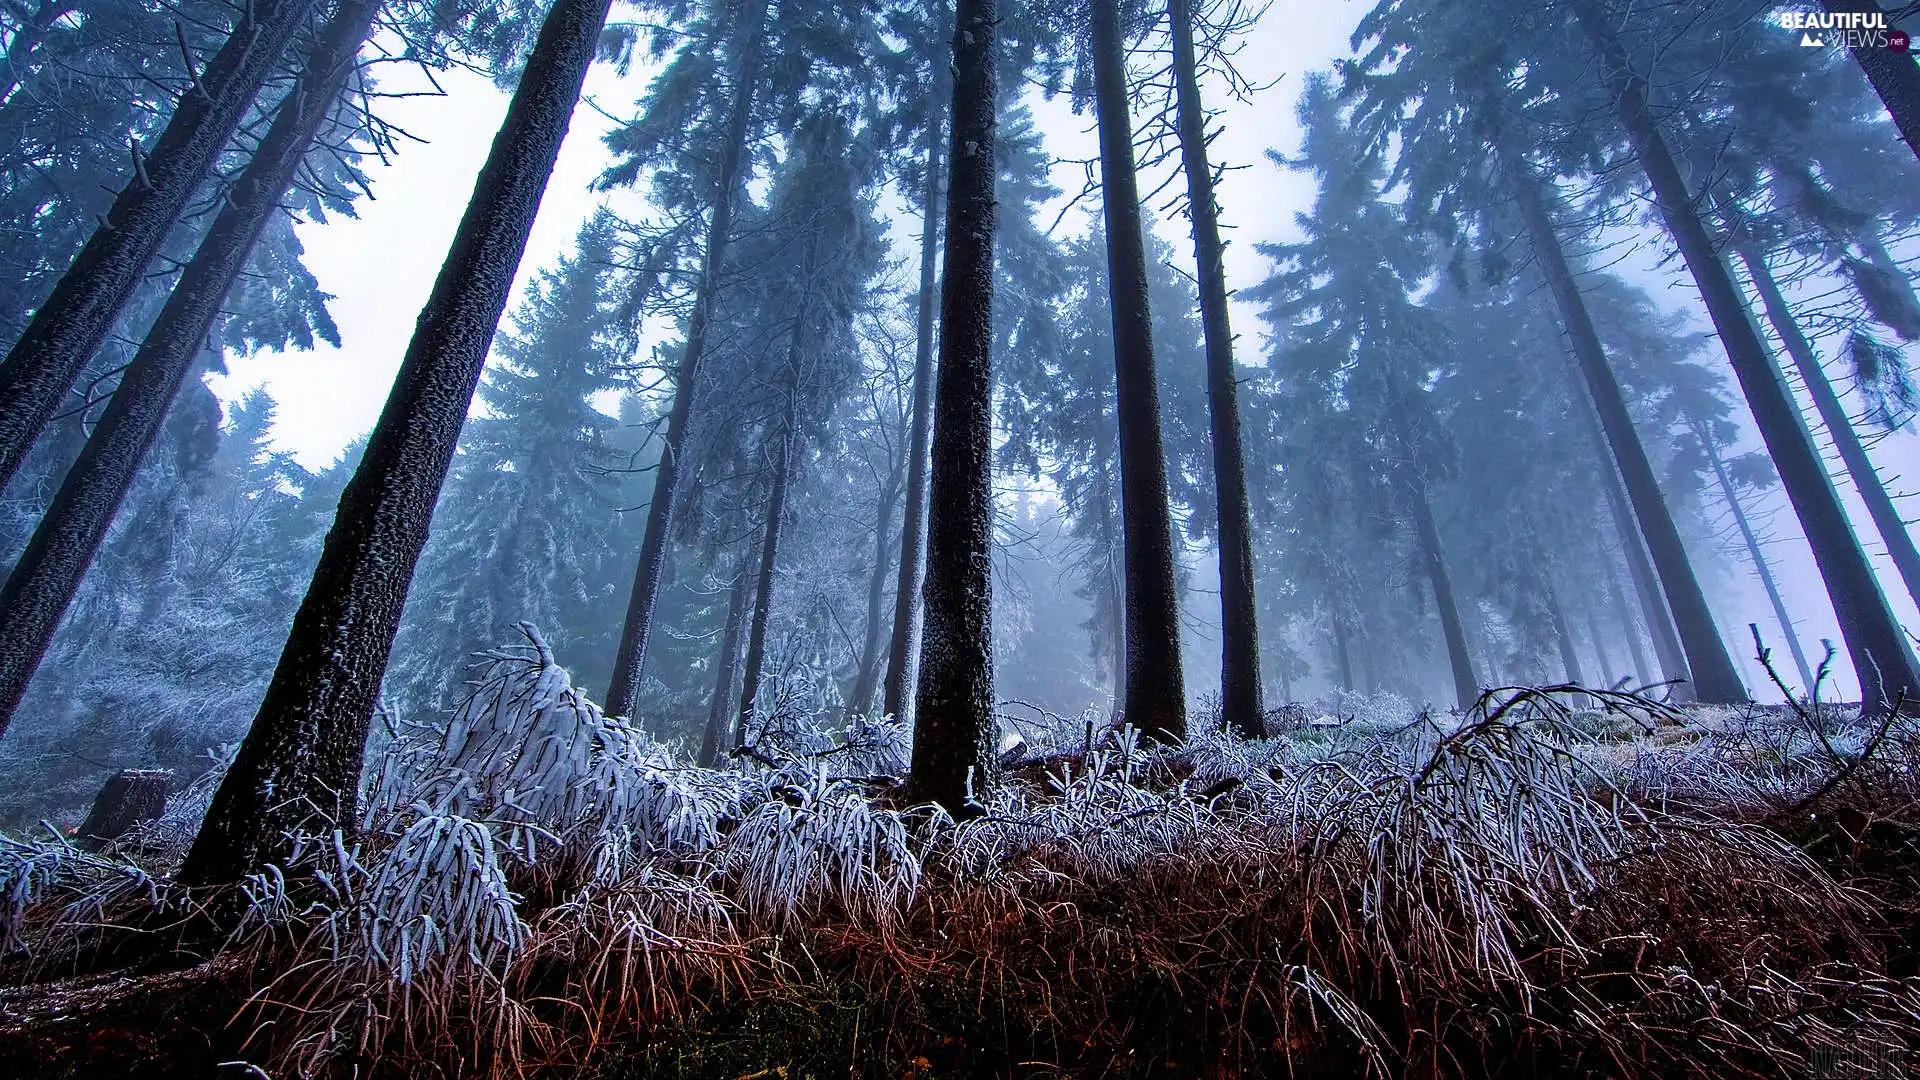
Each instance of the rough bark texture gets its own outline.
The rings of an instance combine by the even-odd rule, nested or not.
[[[1920,158],[1920,69],[1911,53],[1895,53],[1891,49],[1868,45],[1849,49],[1882,101],[1904,141]],[[1823,8],[1830,13],[1862,13],[1887,15],[1886,9],[1874,0],[1823,0]]]
[[[730,716],[734,714],[733,688],[737,678],[739,663],[740,636],[745,623],[747,601],[752,589],[752,578],[747,571],[746,559],[742,556],[735,570],[735,581],[732,587],[716,665],[716,676],[698,762],[704,767],[714,767],[719,759],[721,741],[727,737]]]
[[[366,733],[415,565],[427,538],[431,515],[607,14],[611,0],[555,0],[549,11],[387,400],[357,470],[343,492],[337,516],[255,722],[217,793],[178,876],[188,884],[226,883],[285,856],[289,833],[320,815],[341,828],[354,829]]]
[[[1198,274],[1200,308],[1204,334],[1218,525],[1222,639],[1222,710],[1224,722],[1248,739],[1263,736],[1264,725],[1250,519],[1226,283],[1213,173],[1206,151],[1205,119],[1197,79],[1192,0],[1169,0],[1179,135]]]
[[[745,152],[751,122],[754,90],[758,79],[768,0],[749,0],[741,30],[746,39],[738,43],[741,58],[734,74],[734,96],[730,103],[726,138],[717,175],[699,282],[677,371],[675,387],[633,583],[604,708],[608,715],[633,716],[656,600],[659,593],[679,481],[680,461],[732,229],[733,199],[748,165]]]
[[[172,777],[169,772],[161,770],[122,770],[107,781],[98,794],[87,817],[78,829],[77,838],[81,845],[91,848],[123,836],[142,822],[158,818],[163,814]]]
[[[1920,673],[1794,405],[1770,359],[1742,298],[1697,210],[1685,182],[1650,109],[1644,82],[1631,68],[1624,50],[1593,0],[1583,0],[1573,9],[1607,72],[1621,125],[1653,190],[1659,212],[1703,298],[1750,409],[1809,542],[1832,603],[1861,686],[1863,708],[1874,710],[1903,692],[1911,697],[1909,707],[1920,713]],[[1696,664],[1695,679],[1705,681]]]
[[[1641,532],[1647,545],[1683,648],[1693,699],[1712,704],[1736,704],[1748,699],[1732,661],[1715,628],[1708,606],[1626,405],[1625,399],[1563,252],[1537,178],[1519,154],[1503,144],[1498,149],[1509,185],[1528,227],[1534,253],[1546,277],[1615,462],[1618,467]]]
[[[921,626],[921,577],[924,565],[928,458],[934,385],[934,324],[942,165],[941,149],[943,126],[940,115],[928,117],[923,151],[926,163],[926,186],[923,196],[923,231],[920,244],[920,271],[913,400],[907,469],[906,496],[887,669],[883,686],[882,709],[885,714],[900,720],[911,719],[916,652]],[[942,65],[936,64],[935,106],[944,114],[946,105],[939,90],[951,80]]]
[[[5,488],[79,374],[100,347],[185,207],[313,8],[317,0],[254,0],[194,84],[180,99],[167,126],[93,234],[0,365],[0,490]]]
[[[1801,331],[1761,252],[1743,247],[1739,256],[1755,285],[1768,318],[1814,402],[1822,420],[1910,596],[1920,605],[1920,554],[1905,523],[1862,444],[1845,407],[1833,389],[1812,346]]]
[[[1761,546],[1751,526],[1717,447],[1702,428],[1696,426],[1696,432],[1726,502],[1772,607],[1779,626],[1788,644],[1805,692],[1811,693],[1814,685],[1814,675]]]
[[[991,647],[991,317],[996,199],[995,117],[999,23],[997,0],[959,0],[953,46],[954,86],[937,388],[933,420],[926,575],[923,593],[925,628],[915,700],[915,732],[908,792],[914,800],[937,802],[953,813],[965,813],[969,781],[977,792],[997,781],[996,726]]]
[[[70,603],[165,420],[167,412],[204,345],[226,295],[291,182],[305,152],[331,111],[380,4],[379,0],[348,0],[334,14],[309,57],[300,81],[281,104],[270,127],[131,362],[93,432],[0,591],[0,732],[4,732]]]
[[[770,616],[779,544],[784,524],[785,506],[790,477],[792,433],[790,427],[781,435],[766,507],[761,550],[757,570],[756,595],[750,626],[744,669],[743,687],[737,714],[735,745],[745,745],[752,736],[752,723],[759,708],[758,697],[765,657],[766,637]]]
[[[1096,112],[1098,120],[1110,307],[1114,338],[1126,576],[1127,658],[1123,716],[1147,738],[1170,741],[1184,738],[1187,732],[1172,531],[1151,328],[1145,246],[1136,179],[1122,37],[1117,0],[1090,0],[1090,12]]]

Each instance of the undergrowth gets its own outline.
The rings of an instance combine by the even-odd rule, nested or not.
[[[1899,710],[1861,718],[1810,700],[1788,709],[1680,710],[1639,693],[1565,687],[1496,689],[1463,716],[1347,701],[1276,716],[1271,738],[1247,742],[1205,723],[1186,745],[1162,749],[1084,717],[1020,717],[1024,756],[968,821],[897,802],[908,732],[882,719],[770,718],[724,769],[704,769],[583,697],[530,626],[524,643],[484,655],[471,694],[443,725],[400,724],[369,771],[357,828],[299,838],[296,857],[247,881],[238,929],[198,946],[204,1053],[267,1076],[513,1076],[581,1071],[606,1077],[1131,1075],[1803,1077],[1836,1052],[1920,1047],[1918,734]],[[201,899],[178,895],[166,877],[211,786],[203,778],[163,820],[98,854],[73,847],[57,832],[0,840],[0,962],[16,987],[0,993],[0,1030],[31,1058],[93,1061],[103,1026],[158,1021],[128,1003],[134,979],[81,974],[84,937],[173,925]],[[74,1027],[75,1000],[97,1019]]]

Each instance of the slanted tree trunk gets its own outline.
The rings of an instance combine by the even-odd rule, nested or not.
[[[1591,647],[1598,669],[1600,684],[1607,687],[1614,686],[1621,674],[1615,670],[1604,643],[1604,633],[1598,617],[1598,605],[1588,604],[1585,608],[1586,628],[1591,643]]]
[[[734,196],[750,166],[746,154],[761,55],[768,0],[748,0],[740,28],[739,57],[715,186],[702,266],[676,376],[675,386],[633,583],[604,707],[608,715],[632,717],[651,630],[654,607],[659,593],[678,488],[684,443],[731,235]]]
[[[1908,694],[1908,708],[1920,715],[1920,670],[1892,614],[1791,399],[1760,340],[1745,303],[1693,203],[1693,199],[1651,111],[1644,82],[1632,71],[1624,50],[1592,0],[1581,0],[1574,10],[1608,74],[1620,123],[1652,188],[1659,212],[1701,293],[1751,411],[1810,544],[1834,608],[1861,686],[1863,709],[1875,711],[1897,695]]]
[[[202,350],[226,296],[344,86],[358,48],[370,30],[380,0],[346,0],[334,14],[309,57],[299,81],[282,102],[269,129],[132,360],[81,454],[73,465],[0,592],[0,732],[4,732],[146,456],[161,431],[171,404]]]
[[[1707,704],[1735,704],[1748,698],[1716,628],[1702,591],[1630,415],[1621,389],[1606,355],[1557,236],[1540,183],[1522,157],[1496,138],[1496,145],[1510,190],[1528,227],[1534,253],[1546,277],[1615,462],[1619,468],[1640,530],[1646,541],[1682,645],[1693,698]]]
[[[1814,675],[1761,546],[1752,528],[1718,449],[1702,425],[1695,424],[1694,429],[1701,444],[1751,560],[1754,564],[1782,632],[1787,642],[1805,691],[1810,694],[1814,685]]]
[[[878,503],[874,560],[867,591],[866,619],[855,684],[850,701],[850,710],[855,714],[865,714],[870,710],[880,677],[882,630],[886,583],[891,569],[890,558],[893,542],[891,532],[894,507],[899,498],[902,474],[907,462],[900,462],[883,485]]]
[[[1546,605],[1554,627],[1559,655],[1567,683],[1575,685],[1585,685],[1585,680],[1570,626],[1556,589],[1550,582],[1546,582],[1543,600]]]
[[[228,883],[286,856],[289,832],[319,823],[350,830],[357,826],[357,792],[369,723],[415,566],[427,538],[432,512],[608,11],[611,0],[555,0],[549,11],[377,424],[369,437],[361,463],[342,494],[334,523],[255,721],[219,789],[178,875],[188,885]]]
[[[1122,514],[1126,568],[1127,656],[1123,716],[1150,740],[1183,740],[1187,730],[1179,632],[1177,584],[1148,295],[1145,247],[1137,187],[1118,0],[1089,0],[1110,299],[1117,380]]]
[[[1424,479],[1418,475],[1417,467],[1409,465],[1404,483],[1422,560],[1435,596],[1437,611],[1442,627],[1457,704],[1464,712],[1478,700],[1480,689],[1467,647],[1460,611],[1455,599],[1450,576]]]
[[[936,265],[940,219],[942,120],[948,104],[944,99],[950,78],[946,65],[935,63],[934,115],[929,115],[923,132],[926,185],[923,195],[923,230],[921,240],[914,382],[905,503],[891,635],[883,694],[883,713],[901,721],[910,718],[913,701],[915,651],[921,627],[921,578],[925,555],[926,490],[934,379],[934,307],[937,288]]]
[[[134,148],[132,176],[65,274],[43,302],[0,366],[0,489],[4,489],[82,371],[101,346],[193,194],[208,173],[297,31],[305,24],[317,0],[256,0],[246,5],[229,38],[179,100],[167,126],[149,154]]]
[[[934,407],[924,603],[925,624],[915,698],[915,733],[907,795],[916,801],[937,802],[954,814],[965,814],[969,787],[979,793],[997,782],[999,769],[991,650],[992,424],[991,362],[996,163],[995,121],[999,20],[997,0],[959,0],[953,48],[954,84],[937,389]]]
[[[77,840],[81,846],[96,849],[106,842],[118,839],[143,822],[163,816],[172,774],[163,770],[122,770],[109,779],[98,794],[87,817],[77,831]]]
[[[1206,151],[1205,117],[1197,81],[1192,0],[1169,0],[1179,135],[1197,268],[1205,348],[1218,525],[1222,639],[1221,713],[1226,724],[1247,738],[1262,737],[1264,730],[1250,519],[1225,275],[1213,173]]]
[[[1910,596],[1920,605],[1920,553],[1854,428],[1849,414],[1828,380],[1816,354],[1799,327],[1762,254],[1751,247],[1741,247],[1738,254],[1755,285],[1767,315],[1814,402],[1824,424]]]
[[[1901,136],[1916,155],[1920,157],[1920,69],[1911,55],[1870,44],[1850,45],[1850,51],[1883,103]],[[1822,7],[1829,13],[1881,14],[1891,29],[1891,15],[1875,0],[1823,0]]]
[[[752,736],[754,719],[760,708],[759,692],[765,658],[766,638],[771,612],[779,545],[784,523],[785,505],[790,479],[792,443],[795,437],[791,430],[792,408],[790,403],[777,450],[765,513],[762,543],[757,571],[756,594],[749,632],[743,683],[736,723],[735,745],[746,745]]]
[[[1635,624],[1632,612],[1621,591],[1617,575],[1610,566],[1607,573],[1607,584],[1609,592],[1609,603],[1616,613],[1634,665],[1634,673],[1643,686],[1649,686],[1657,681],[1652,673],[1654,669],[1649,663],[1641,641],[1639,627]]]
[[[731,589],[716,668],[715,682],[700,751],[699,765],[711,768],[719,761],[721,739],[727,738],[729,717],[733,714],[733,688],[738,676],[740,643],[739,639],[746,620],[746,606],[753,580],[747,571],[746,559],[742,556],[736,565],[734,583]]]
[[[1687,667],[1675,624],[1663,598],[1659,581],[1651,562],[1605,436],[1589,407],[1582,410],[1592,422],[1589,429],[1596,444],[1596,463],[1616,533],[1620,539],[1629,574],[1653,651],[1653,657],[1664,679],[1688,679]],[[1694,699],[1691,683],[1681,683],[1674,687],[1674,699],[1684,701]]]

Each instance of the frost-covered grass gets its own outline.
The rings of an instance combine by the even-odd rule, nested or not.
[[[632,1061],[686,1075],[732,1075],[703,1046],[749,1046],[772,1069],[825,1038],[851,1056],[832,1067],[869,1075],[1018,1072],[1018,1061],[1047,1061],[1062,1075],[1310,1071],[1388,1075],[1804,1076],[1822,1046],[1920,1043],[1920,984],[1915,968],[1920,740],[1911,720],[1816,709],[1681,710],[1629,694],[1557,688],[1497,690],[1467,715],[1425,713],[1398,699],[1329,700],[1275,718],[1271,738],[1247,742],[1203,723],[1183,747],[1144,747],[1129,729],[1012,706],[1027,763],[968,820],[896,803],[907,733],[886,721],[778,713],[724,769],[705,770],[584,698],[530,627],[525,642],[483,656],[472,695],[441,725],[386,720],[393,735],[369,769],[358,830],[305,838],[296,858],[247,882],[244,927],[221,947],[252,966],[229,1041],[273,1075],[518,1075],[527,1068]],[[6,949],[43,959],[91,928],[166,899],[165,871],[208,782],[135,843],[93,855],[53,837],[0,841]],[[825,1011],[868,1018],[830,1031]]]

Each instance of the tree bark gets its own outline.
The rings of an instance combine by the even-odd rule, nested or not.
[[[753,580],[747,572],[745,556],[739,559],[735,568],[735,582],[731,589],[716,669],[716,676],[698,760],[702,767],[714,767],[719,760],[721,740],[727,737],[730,717],[733,713],[733,687],[738,675],[740,636],[746,620],[746,606]]]
[[[92,434],[0,591],[0,734],[7,727],[151,447],[161,431],[169,409],[204,346],[223,301],[293,179],[305,153],[338,100],[359,47],[369,33],[380,0],[347,0],[330,19],[298,82],[278,108],[271,125],[132,360]]]
[[[1619,673],[1615,671],[1604,644],[1604,633],[1597,614],[1598,606],[1590,603],[1585,609],[1587,630],[1598,669],[1600,684],[1609,687],[1613,686],[1619,678]]]
[[[754,90],[758,78],[768,0],[748,0],[734,89],[716,182],[700,276],[677,373],[676,382],[634,579],[604,707],[607,715],[633,716],[666,555],[680,475],[681,457],[731,234],[734,196],[749,165],[745,152],[751,121]]]
[[[1744,246],[1738,253],[1756,287],[1768,319],[1778,335],[1811,397],[1856,489],[1867,508],[1909,595],[1920,605],[1920,553],[1856,432],[1847,410],[1832,387],[1810,343],[1802,333],[1762,254]]]
[[[744,669],[743,687],[736,720],[735,746],[746,745],[752,734],[752,724],[759,707],[758,697],[764,663],[767,631],[770,619],[779,544],[784,523],[785,507],[790,477],[792,443],[795,437],[791,429],[791,405],[782,431],[765,512],[762,544],[757,572],[756,595],[750,626]]]
[[[1335,657],[1338,668],[1341,688],[1350,692],[1356,690],[1348,628],[1344,620],[1337,614],[1331,617],[1335,646]]]
[[[1457,704],[1464,712],[1478,700],[1480,689],[1469,654],[1459,608],[1456,601],[1425,484],[1416,474],[1407,481],[1409,507],[1412,513],[1420,551],[1435,597],[1437,611],[1442,627]]]
[[[995,119],[999,22],[997,0],[959,0],[953,46],[954,84],[937,387],[934,407],[926,572],[923,593],[925,628],[915,700],[915,734],[907,794],[914,800],[937,802],[954,814],[971,813],[966,804],[969,788],[978,793],[997,782],[998,758],[991,647],[992,427],[991,359],[996,167]]]
[[[1874,711],[1901,694],[1908,695],[1908,708],[1920,714],[1920,670],[1891,612],[1792,401],[1770,359],[1741,296],[1696,209],[1685,182],[1650,109],[1643,80],[1631,70],[1623,48],[1591,0],[1582,0],[1574,10],[1609,76],[1620,123],[1653,190],[1660,214],[1696,283],[1815,556],[1861,684],[1863,709]]]
[[[1814,675],[1763,551],[1747,517],[1718,449],[1702,425],[1695,425],[1695,431],[1731,512],[1746,549],[1759,577],[1787,643],[1806,692],[1811,694],[1814,684]]]
[[[1526,222],[1536,256],[1547,279],[1606,438],[1625,485],[1640,532],[1644,535],[1683,649],[1693,697],[1707,704],[1732,704],[1747,701],[1747,695],[1717,630],[1677,529],[1632,420],[1623,395],[1561,247],[1538,180],[1520,155],[1496,140],[1509,187]]]
[[[1226,282],[1213,173],[1206,151],[1205,117],[1197,79],[1192,0],[1169,0],[1179,135],[1197,268],[1202,325],[1204,334],[1213,465],[1215,474],[1222,629],[1221,709],[1225,723],[1246,738],[1263,737],[1264,723],[1250,518]]]
[[[84,368],[101,346],[192,196],[207,175],[297,31],[305,24],[317,0],[256,0],[245,7],[229,38],[180,100],[151,153],[137,156],[133,175],[71,265],[0,364],[0,490],[4,489]]]
[[[157,819],[164,814],[172,774],[162,770],[127,770],[120,771],[110,778],[98,794],[87,817],[77,831],[78,844],[95,851],[106,842],[118,839],[145,821]]]
[[[1116,364],[1127,614],[1127,669],[1123,708],[1125,719],[1150,739],[1169,742],[1185,738],[1187,729],[1179,631],[1177,584],[1148,295],[1145,244],[1138,197],[1123,43],[1117,0],[1090,0],[1092,55],[1099,140],[1109,288]]]
[[[865,714],[871,707],[880,677],[882,626],[886,583],[891,569],[890,554],[893,546],[891,532],[894,506],[899,497],[900,473],[897,468],[883,487],[878,505],[873,568],[868,582],[865,625],[855,684],[849,705],[853,714]]]
[[[1687,668],[1676,627],[1662,595],[1659,580],[1652,565],[1605,435],[1587,397],[1576,387],[1583,413],[1589,421],[1588,429],[1596,448],[1596,465],[1640,610],[1653,650],[1653,657],[1664,679],[1689,679]],[[1693,689],[1689,680],[1674,687],[1674,700],[1693,700]]]
[[[913,398],[906,492],[893,618],[883,696],[883,713],[903,722],[912,716],[915,652],[921,628],[921,579],[924,563],[928,457],[934,386],[934,308],[937,288],[936,265],[940,216],[942,118],[946,107],[941,90],[951,82],[947,67],[935,62],[934,115],[927,117],[923,148],[926,165],[926,185],[923,195],[923,231],[920,243],[920,271]]]
[[[1642,644],[1638,627],[1634,623],[1631,609],[1622,594],[1616,572],[1609,566],[1607,573],[1607,584],[1609,592],[1609,602],[1619,619],[1634,667],[1634,672],[1643,686],[1649,686],[1656,682]]]
[[[1543,599],[1548,609],[1555,631],[1558,650],[1567,682],[1574,685],[1586,685],[1572,633],[1556,588],[1547,581]]]
[[[408,590],[457,441],[609,8],[611,0],[555,0],[549,11],[389,395],[357,469],[341,497],[338,513],[258,714],[178,874],[183,883],[198,885],[235,882],[265,863],[284,860],[292,832],[319,824],[354,830],[367,729]]]
[[[1895,53],[1890,49],[1868,45],[1850,47],[1850,51],[1885,106],[1903,141],[1920,157],[1920,68],[1910,53]],[[1830,13],[1890,14],[1874,0],[1823,0],[1823,8]],[[1890,16],[1887,20],[1890,29],[1892,25]]]

